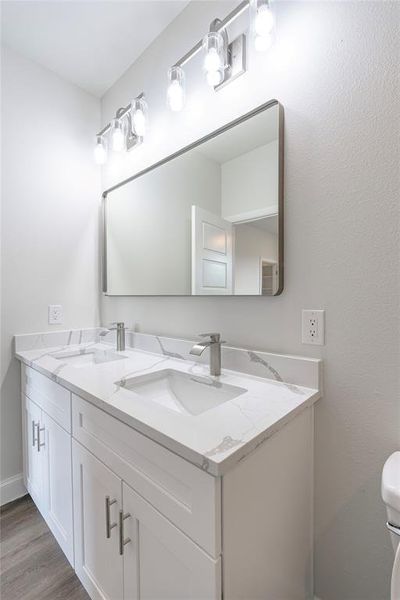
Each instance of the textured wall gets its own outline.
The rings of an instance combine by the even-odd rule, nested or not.
[[[99,101],[80,89],[64,81],[51,72],[5,48],[2,52],[2,301],[1,325],[2,329],[1,357],[2,377],[1,400],[1,481],[22,472],[21,425],[18,363],[12,356],[12,338],[14,334],[96,325],[98,320],[98,240],[99,175],[92,158],[93,133],[99,123]],[[47,304],[62,304],[64,308],[64,323],[61,327],[47,324]]]
[[[151,133],[145,145],[103,171],[103,187],[165,155],[270,98],[278,98],[285,108],[285,252],[286,278],[284,294],[275,298],[103,298],[102,322],[118,319],[138,324],[143,331],[192,336],[203,330],[219,330],[230,343],[261,349],[322,357],[325,363],[325,394],[316,411],[315,564],[316,594],[324,600],[377,600],[388,598],[392,552],[384,525],[385,515],[379,492],[381,467],[388,454],[399,447],[399,302],[398,202],[399,198],[399,3],[386,2],[276,2],[279,34],[275,50],[268,58],[249,56],[250,72],[216,94],[205,87],[198,57],[187,70],[188,107],[181,115],[169,114],[165,108],[166,71],[207,29],[212,18],[225,15],[236,2],[193,2],[163,33],[102,99],[103,122],[143,89],[150,103]],[[326,308],[327,346],[318,348],[301,345],[301,308]]]

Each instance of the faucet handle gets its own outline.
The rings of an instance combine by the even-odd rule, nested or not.
[[[116,326],[112,328],[110,328],[110,330],[121,329],[125,329],[125,325],[124,322],[113,322],[110,324]]]
[[[214,342],[219,343],[221,340],[221,334],[219,333],[203,333],[199,334],[199,337],[209,337],[213,343]]]

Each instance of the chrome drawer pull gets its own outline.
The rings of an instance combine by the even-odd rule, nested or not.
[[[40,427],[40,425],[38,422],[36,426],[37,428],[37,448],[38,452],[40,452],[40,448],[45,446],[45,441],[41,442],[40,437],[40,433],[45,431],[45,429],[44,427]]]
[[[33,421],[32,419],[32,446],[35,447],[37,441],[36,432],[36,427],[38,427],[39,423],[35,423],[34,419]]]
[[[130,517],[130,513],[126,513],[124,516],[122,509],[119,512],[119,554],[122,556],[124,553],[124,546],[130,542],[131,542],[131,538],[124,538],[124,521]]]
[[[106,496],[105,499],[106,524],[106,537],[108,540],[111,536],[111,530],[117,526],[117,522],[111,523],[110,511],[110,507],[118,501],[114,498],[113,500],[110,500],[110,496]]]

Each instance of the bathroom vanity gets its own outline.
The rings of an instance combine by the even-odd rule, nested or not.
[[[99,329],[16,336],[16,355],[22,364],[22,391],[25,485],[92,599],[203,600],[302,600],[312,597],[313,404],[320,396],[320,361],[226,347],[222,351],[219,333],[200,343],[129,332],[124,350],[125,327],[120,322],[115,333]],[[102,192],[103,293],[109,295],[279,295],[283,288],[283,107],[273,99],[170,156]],[[205,364],[211,352],[210,370]]]
[[[189,357],[190,342],[140,334],[128,334],[128,348],[118,353],[111,344],[99,343],[99,329],[34,336],[16,336],[16,356],[21,362],[25,486],[92,599],[235,599],[306,599],[312,595],[312,485],[313,463],[313,404],[320,396],[320,361],[223,347],[223,369],[221,377],[209,377],[206,363]]]

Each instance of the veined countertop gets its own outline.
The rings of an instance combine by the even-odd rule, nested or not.
[[[35,369],[84,399],[214,476],[222,475],[303,410],[321,398],[320,390],[274,380],[225,369],[219,378],[210,378],[207,365],[195,361],[183,360],[170,355],[129,348],[119,353],[124,359],[87,366],[73,366],[53,357],[53,353],[67,349],[65,345],[31,350],[16,350],[16,357],[22,362]],[[119,382],[135,376],[156,372],[165,369],[171,369],[246,389],[246,393],[195,416],[179,412],[145,399],[120,385]],[[89,350],[115,351],[109,344],[92,342],[87,344],[68,345],[68,352]]]

